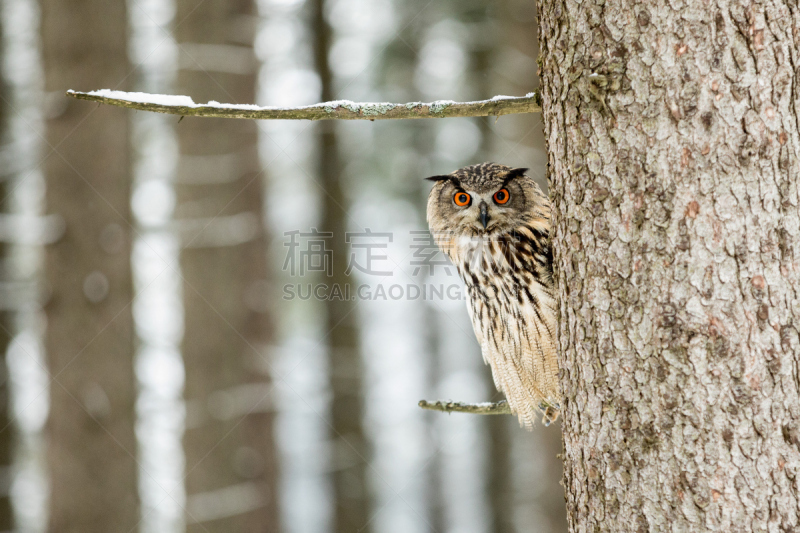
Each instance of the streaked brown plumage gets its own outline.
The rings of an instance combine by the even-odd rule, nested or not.
[[[550,202],[535,182],[525,174],[526,169],[515,169],[492,162],[462,168],[451,174],[427,178],[435,182],[428,199],[427,216],[430,229],[438,245],[455,265],[467,288],[469,314],[486,363],[490,365],[495,385],[505,394],[511,408],[524,426],[531,428],[538,414],[543,413],[543,422],[548,423],[557,418],[560,401],[555,347],[556,311],[552,288],[552,253],[550,243]]]

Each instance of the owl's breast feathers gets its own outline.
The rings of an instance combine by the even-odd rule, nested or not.
[[[544,222],[521,226],[507,234],[488,237],[438,237],[437,242],[457,268],[467,287],[469,311],[475,333],[481,345],[484,359],[491,367],[494,381],[497,387],[504,392],[511,407],[523,425],[530,427],[544,409],[546,419],[554,419],[558,414],[557,407],[560,402],[555,345],[556,315],[552,287],[552,255],[547,226]]]

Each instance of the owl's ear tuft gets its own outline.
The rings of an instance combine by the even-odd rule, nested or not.
[[[433,182],[437,182],[451,179],[453,177],[449,175],[435,175],[437,176],[433,176],[425,178],[425,180],[431,181]]]
[[[526,168],[514,168],[509,171],[506,178],[520,177],[524,175],[530,169]]]

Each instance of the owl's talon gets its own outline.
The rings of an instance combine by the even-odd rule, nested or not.
[[[543,425],[547,427],[549,425],[557,420],[560,413],[560,407],[558,403],[550,404],[542,400],[538,406],[541,411],[543,415],[542,420]]]

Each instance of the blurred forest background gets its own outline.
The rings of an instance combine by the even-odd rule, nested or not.
[[[66,98],[63,91],[105,88],[192,96],[194,100],[293,106],[337,99],[391,102],[482,99],[498,95],[523,95],[537,87],[536,5],[524,0],[1,0],[0,169],[0,355],[0,531],[117,532],[565,532],[559,427],[520,430],[514,418],[432,413],[417,408],[419,399],[500,400],[482,361],[462,299],[453,291],[437,294],[435,287],[461,287],[456,274],[431,247],[424,215],[429,184],[421,178],[487,160],[525,168],[546,188],[541,120],[538,115],[512,115],[500,118],[358,122],[271,122],[173,117],[95,105]],[[335,284],[363,288],[355,300],[309,297],[309,288]],[[415,297],[413,287],[425,289],[427,298]]]

